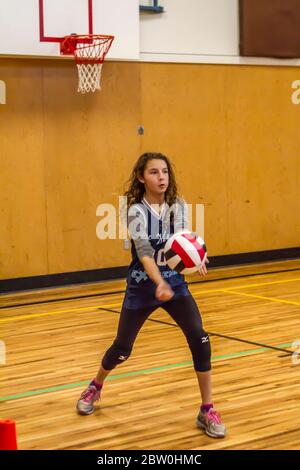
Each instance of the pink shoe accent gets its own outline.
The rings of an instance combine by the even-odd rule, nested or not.
[[[80,399],[86,401],[84,402],[89,403],[93,397],[94,396],[98,394],[100,394],[99,393],[96,388],[97,387],[91,386],[89,388],[84,391],[81,395]]]
[[[218,412],[212,408],[205,414],[205,418],[206,416],[207,420],[211,420],[216,424],[222,424],[221,418]]]

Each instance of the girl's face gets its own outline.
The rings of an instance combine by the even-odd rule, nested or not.
[[[168,187],[169,183],[169,178],[168,167],[165,161],[160,159],[150,159],[147,163],[142,177],[139,177],[139,179],[145,186],[145,191],[152,194],[161,195],[165,193]]]

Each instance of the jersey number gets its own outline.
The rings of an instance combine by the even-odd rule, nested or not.
[[[156,258],[156,262],[158,266],[166,266],[167,263],[166,262],[164,251],[164,249],[160,249],[157,253]]]

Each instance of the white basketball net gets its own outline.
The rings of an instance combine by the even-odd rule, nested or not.
[[[78,92],[85,93],[90,92],[94,92],[101,89],[100,85],[102,66],[104,60],[114,38],[113,36],[97,35],[90,35],[82,36],[76,35],[66,37],[76,41],[76,47],[74,54],[77,65],[79,77]]]
[[[88,64],[77,64],[79,78],[78,89],[77,91],[82,93],[93,92],[97,90],[101,90],[100,81],[101,79],[102,63],[91,64],[87,63]]]

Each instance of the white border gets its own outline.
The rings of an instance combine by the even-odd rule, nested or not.
[[[198,55],[159,53],[140,53],[140,62],[179,63],[204,64],[217,64],[240,65],[256,65],[279,66],[285,66],[300,67],[300,59],[279,59],[263,57],[252,57],[212,55]]]

